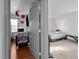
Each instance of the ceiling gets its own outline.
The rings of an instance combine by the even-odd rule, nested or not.
[[[29,8],[32,2],[36,0],[11,0],[11,4],[10,2],[11,6],[11,14],[14,14],[16,10],[20,10],[23,14],[27,14],[29,12]]]
[[[48,5],[49,5],[48,9],[49,7],[48,11],[49,9],[49,18],[55,18],[64,14],[77,11],[78,9],[78,5],[77,7],[78,3],[78,0],[47,0],[49,1]]]
[[[48,3],[49,7],[48,5],[49,14],[49,18],[55,18],[64,14],[71,12],[77,11],[77,6],[78,8],[77,3],[78,5],[78,0],[48,0]],[[23,14],[27,14],[29,12],[29,8],[32,2],[36,0],[11,0],[11,13],[14,14],[15,14],[16,9],[17,10],[20,10]]]

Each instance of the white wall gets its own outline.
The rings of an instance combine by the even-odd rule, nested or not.
[[[56,19],[56,21],[57,27],[56,25],[57,29],[58,29],[62,30],[62,31],[72,35],[78,36],[78,16],[77,12],[70,12],[72,13],[68,13],[64,15],[63,15],[60,17]]]
[[[49,4],[49,10],[48,8],[49,12],[49,18],[55,18],[59,16],[70,12],[77,11],[78,10],[77,6],[78,8],[78,0],[48,0]]]
[[[49,9],[48,7],[49,12],[48,10],[49,14],[48,17],[49,17],[48,21],[49,19],[49,31],[53,31],[58,28],[64,31],[64,32],[68,32],[66,33],[73,35],[78,35],[77,31],[78,33],[78,26],[77,28],[78,24],[77,21],[78,23],[78,18],[77,20],[78,16],[77,18],[78,14],[77,16],[78,6],[78,0],[71,0],[73,1],[69,0],[48,0],[49,5],[48,3]],[[56,24],[57,24],[57,25],[56,26]]]
[[[10,3],[11,7],[10,5],[11,13],[14,14],[15,14],[16,9],[17,10],[21,11],[21,13],[27,15],[29,12],[29,8],[32,2],[36,0],[11,0]]]
[[[13,19],[19,19],[19,17],[18,17],[14,14],[12,12],[10,17]]]
[[[54,30],[59,29],[68,34],[78,36],[78,15],[76,11],[75,12],[71,12],[58,17],[54,19],[53,18],[49,19],[49,31],[56,31]]]
[[[49,29],[48,28],[49,32],[51,31],[55,31],[56,29],[56,19],[52,19],[52,18],[47,21],[49,21],[48,25]]]

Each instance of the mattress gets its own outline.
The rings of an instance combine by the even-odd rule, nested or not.
[[[58,31],[59,32],[49,32],[49,36],[51,40],[54,40],[62,38],[66,36],[66,34],[62,32]]]
[[[16,36],[16,42],[17,44],[28,43],[29,39],[29,37],[28,33],[22,33]]]

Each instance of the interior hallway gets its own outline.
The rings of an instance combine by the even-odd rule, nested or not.
[[[78,59],[78,45],[77,41],[73,40],[68,40],[70,39],[66,40],[62,40],[54,42],[51,42],[50,45],[50,52],[53,56],[54,58],[52,59]],[[50,57],[50,59],[51,59],[51,58]]]
[[[11,59],[35,59],[29,50],[29,48],[24,46],[25,47],[21,47],[17,50],[16,51],[16,46],[15,41],[12,41],[11,46]]]

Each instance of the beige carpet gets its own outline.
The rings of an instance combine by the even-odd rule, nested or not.
[[[59,40],[61,41],[51,42],[50,45],[50,52],[53,56],[54,58],[52,59],[78,59],[78,43],[76,41],[72,40]],[[50,59],[51,59],[51,58],[50,57]]]

